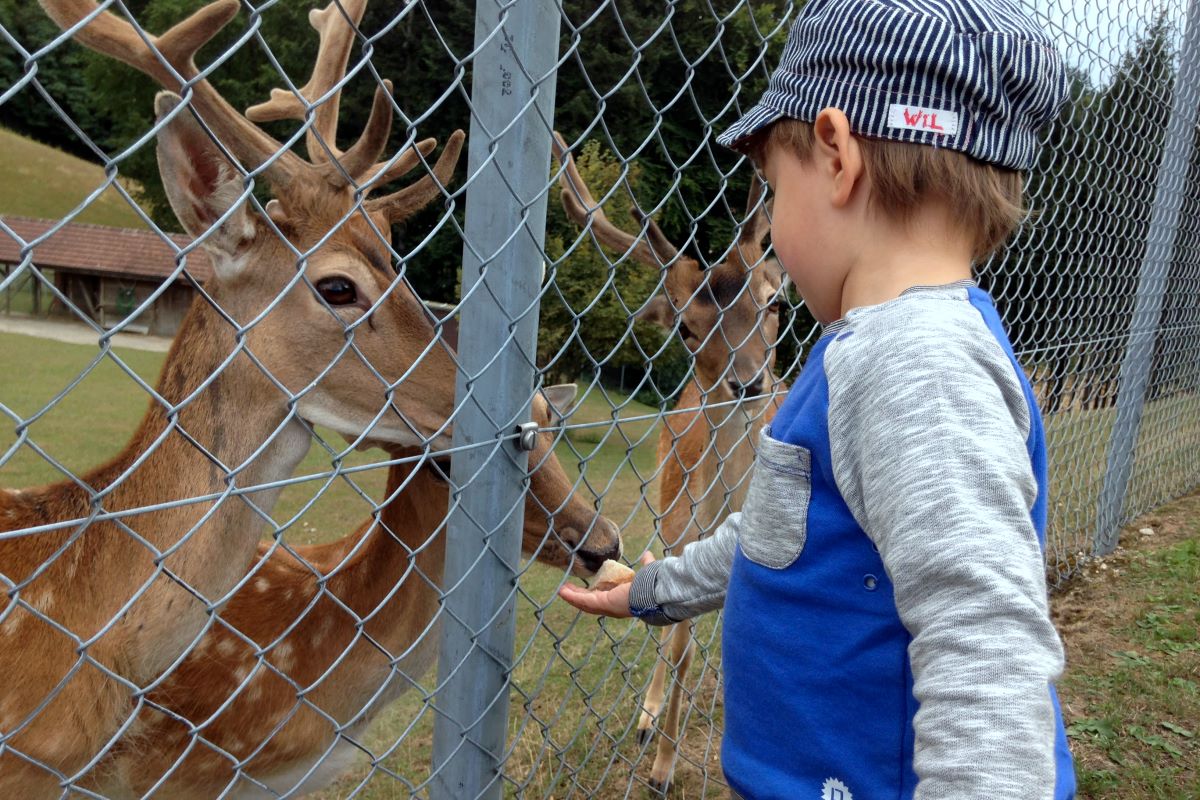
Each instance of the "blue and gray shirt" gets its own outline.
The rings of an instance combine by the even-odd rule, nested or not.
[[[760,445],[747,501],[713,535],[639,571],[631,590],[631,610],[649,623],[667,624],[725,606],[723,653],[726,722],[721,761],[730,785],[745,798],[874,800],[878,798],[1064,800],[1074,794],[1074,775],[1053,683],[1063,668],[1063,649],[1050,620],[1043,562],[1047,467],[1043,428],[1031,387],[1017,362],[993,304],[985,292],[966,282],[949,286],[912,289],[887,304],[853,310],[823,333]]]

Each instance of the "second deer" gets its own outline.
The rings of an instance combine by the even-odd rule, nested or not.
[[[401,694],[415,687],[437,657],[449,493],[442,466],[427,460],[390,466],[385,502],[356,532],[333,543],[272,551],[263,543],[248,581],[228,600],[218,623],[148,697],[149,704],[85,785],[105,796],[143,796],[153,790],[174,798],[305,794],[327,785],[363,754],[362,734],[383,709]],[[544,431],[530,457],[530,491],[525,502],[522,550],[542,562],[587,577],[600,559],[617,556],[615,528],[572,491],[572,485],[552,451],[554,435]],[[574,396],[574,385],[547,388],[550,403],[535,397],[535,420],[545,427]],[[577,549],[584,533],[595,528],[601,533],[587,549]],[[413,454],[395,450],[395,458]]]
[[[744,503],[759,433],[781,404],[782,395],[773,372],[779,327],[779,302],[784,272],[777,261],[766,257],[763,242],[770,228],[764,184],[756,178],[752,183],[744,219],[725,259],[708,269],[679,251],[652,219],[634,210],[635,221],[644,229],[644,237],[629,234],[612,223],[590,193],[561,135],[555,134],[555,152],[560,161],[561,200],[569,218],[604,245],[664,271],[663,292],[651,298],[639,316],[673,333],[677,331],[694,359],[694,375],[679,397],[675,410],[667,415],[658,440],[660,535],[668,554],[710,533]],[[650,781],[652,789],[665,791],[672,777],[682,735],[681,716],[685,677],[694,653],[692,622],[673,625],[664,634],[665,647],[657,664],[638,722],[639,741],[646,742],[656,729],[660,735]],[[665,697],[668,669],[673,677],[669,699]]]

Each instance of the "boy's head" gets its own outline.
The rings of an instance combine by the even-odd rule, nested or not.
[[[784,153],[808,162],[822,134],[812,126],[825,111],[836,110],[853,137],[874,210],[894,222],[905,223],[931,202],[949,208],[969,243],[972,259],[983,259],[1003,243],[1022,218],[1021,172],[1033,165],[1038,149],[1038,130],[1054,117],[1066,96],[1066,77],[1060,56],[1048,37],[1008,0],[809,0],[793,25],[783,56],[761,100],[718,138],[721,143],[751,155],[761,167],[773,153]]]

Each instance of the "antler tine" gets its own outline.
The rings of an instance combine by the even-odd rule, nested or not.
[[[373,169],[385,148],[391,131],[392,121],[391,106],[392,84],[391,80],[384,80],[381,86],[377,87],[368,121],[358,141],[339,158],[341,169],[333,169],[337,176],[341,179],[343,170],[354,182],[359,183],[366,176],[378,171]]]
[[[743,246],[759,246],[769,231],[770,223],[768,212],[769,201],[763,201],[767,187],[766,183],[756,174],[752,176],[746,207],[747,217],[740,227],[739,244]]]
[[[199,72],[194,62],[195,53],[236,16],[240,6],[239,0],[217,0],[203,7],[160,36],[147,36],[149,46],[132,24],[107,11],[99,14],[96,0],[40,0],[44,11],[64,30],[69,30],[91,15],[97,15],[72,35],[78,42],[88,48],[121,61],[148,75],[168,91],[180,92],[184,82],[193,82]],[[222,143],[250,169],[257,168],[279,153],[264,174],[274,185],[286,185],[303,167],[303,162],[291,152],[278,153],[283,146],[241,115],[205,79],[191,83],[193,107]]]
[[[319,32],[318,54],[309,80],[297,93],[279,88],[272,89],[269,101],[250,107],[245,114],[251,121],[262,122],[289,119],[304,121],[313,102],[333,91],[313,112],[313,122],[306,135],[306,145],[311,163],[320,164],[343,155],[336,145],[336,132],[339,115],[341,88],[335,89],[344,77],[353,43],[368,0],[333,0],[323,9],[313,9],[309,14],[310,25]]]
[[[362,180],[362,184],[368,184],[373,187],[382,186],[401,177],[413,169],[421,160],[435,149],[437,145],[437,139],[429,138],[416,143],[399,154],[395,162],[391,164],[384,162],[375,165],[371,172]]]
[[[630,211],[637,222],[645,227],[647,238],[658,259],[659,263],[669,263],[677,257],[679,251],[651,217],[635,207]]]
[[[425,176],[415,183],[391,194],[369,201],[366,206],[368,211],[385,213],[390,223],[399,223],[418,211],[441,194],[443,187],[449,184],[459,159],[465,134],[462,130],[456,130],[449,138],[443,152],[436,163],[431,174]]]
[[[562,187],[561,198],[566,213],[580,228],[587,229],[590,221],[592,232],[600,242],[619,252],[629,252],[644,263],[658,267],[670,259],[658,257],[649,243],[620,229],[609,220],[602,207],[595,200],[579,172],[573,157],[560,133],[555,131],[553,137],[553,151],[563,168],[558,178]]]

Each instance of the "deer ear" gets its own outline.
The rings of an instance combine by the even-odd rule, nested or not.
[[[651,323],[669,331],[673,329],[675,325],[676,311],[666,294],[658,294],[651,298],[636,316],[637,319]]]
[[[777,286],[782,284],[786,277],[784,268],[777,258],[765,258],[759,267],[763,270],[765,275]]]
[[[240,256],[255,236],[256,228],[247,208],[242,176],[200,124],[190,108],[179,109],[183,99],[171,92],[160,92],[155,99],[156,118],[160,121],[169,116],[169,120],[158,132],[157,159],[166,194],[178,220],[192,237],[202,239],[202,245],[211,257],[218,279],[225,280],[232,278],[244,267],[245,262]],[[217,224],[232,207],[236,209],[222,223]]]
[[[551,410],[552,418],[555,424],[561,423],[569,412],[578,392],[578,386],[574,383],[560,384],[544,387],[542,390]]]

